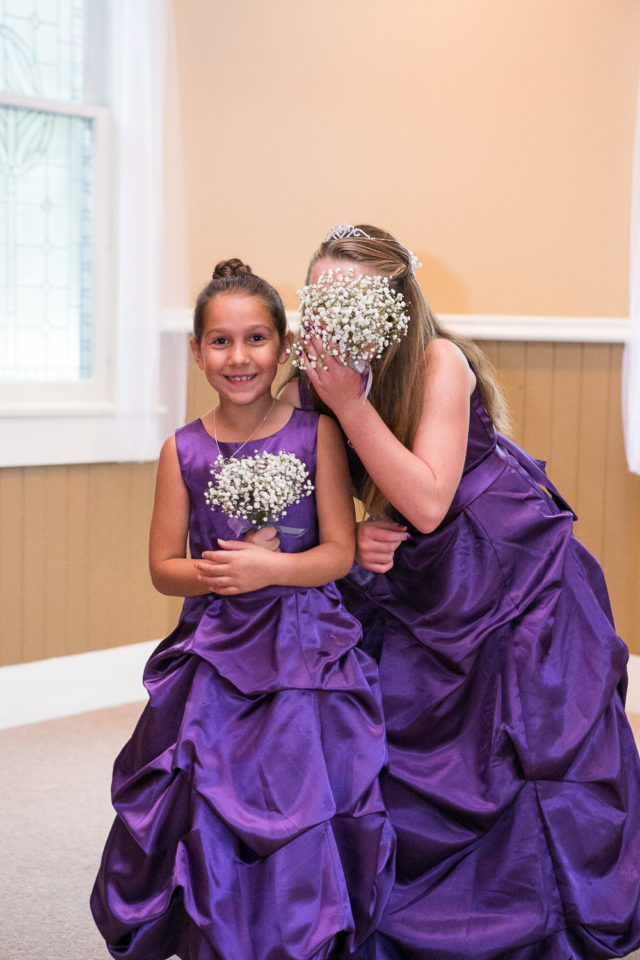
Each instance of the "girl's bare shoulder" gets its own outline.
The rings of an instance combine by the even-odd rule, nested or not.
[[[444,337],[439,337],[430,341],[426,350],[426,357],[429,379],[440,381],[449,381],[453,379],[457,381],[463,381],[467,384],[471,393],[475,385],[476,378],[467,358],[460,347],[452,341]]]

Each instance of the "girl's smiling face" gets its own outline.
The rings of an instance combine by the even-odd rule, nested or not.
[[[285,362],[292,337],[289,333],[282,339],[277,331],[271,313],[261,298],[240,293],[219,293],[210,300],[205,311],[203,332],[199,342],[192,339],[191,346],[196,362],[205,375],[210,386],[217,391],[222,401],[226,400],[239,405],[248,405],[270,392],[279,363]]]

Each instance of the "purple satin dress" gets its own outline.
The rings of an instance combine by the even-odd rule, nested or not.
[[[383,705],[388,734],[389,770],[383,777],[383,792],[398,838],[396,883],[379,927],[358,956],[379,960],[590,960],[625,956],[640,944],[640,761],[623,708],[628,651],[614,630],[604,577],[598,563],[572,535],[574,514],[546,476],[544,468],[507,439],[497,435],[476,390],[471,397],[469,440],[463,477],[445,521],[428,536],[410,527],[411,539],[398,547],[393,568],[386,575],[373,575],[357,567],[340,585],[347,607],[362,621],[366,648],[379,660]],[[358,490],[364,471],[351,450],[354,482]],[[307,408],[312,401],[303,387],[300,400]]]
[[[395,840],[382,799],[378,777],[387,757],[375,662],[356,645],[361,639],[360,625],[344,608],[335,584],[317,588],[271,587],[232,597],[210,595],[186,599],[178,627],[152,654],[143,677],[150,698],[132,737],[115,762],[112,795],[117,817],[109,836],[91,900],[94,917],[112,956],[132,960],[162,960],[176,954],[184,960],[313,960],[347,957],[379,921],[392,884]],[[216,538],[237,539],[219,507],[213,513],[203,497],[218,450],[199,419],[176,432],[179,461],[191,503],[189,534],[192,557],[216,546]],[[295,410],[285,427],[244,451],[294,452],[315,475],[317,414]],[[311,495],[289,509],[282,523],[305,531],[301,537],[280,533],[282,551],[299,552],[318,543],[315,501]],[[222,453],[228,457],[241,445],[221,442]]]

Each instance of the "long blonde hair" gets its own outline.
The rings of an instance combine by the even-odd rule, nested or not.
[[[360,224],[355,227],[362,235],[325,240],[311,257],[307,278],[308,283],[314,266],[320,260],[328,259],[366,264],[373,272],[390,278],[392,288],[404,296],[411,320],[407,335],[387,348],[381,358],[372,362],[373,381],[369,399],[389,429],[407,447],[411,449],[422,414],[427,375],[426,349],[431,339],[440,338],[449,340],[459,347],[473,368],[482,402],[496,427],[504,429],[508,422],[505,403],[488,360],[476,344],[443,328],[431,310],[416,280],[411,253],[388,232],[368,224]],[[367,512],[374,517],[385,517],[388,513],[389,501],[368,476],[360,495]]]

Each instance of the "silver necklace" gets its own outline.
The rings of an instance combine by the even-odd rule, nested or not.
[[[222,455],[217,438],[216,429],[216,409],[213,410],[213,438],[217,447],[219,456],[226,462],[235,457],[250,441],[267,420],[273,409],[276,401],[274,396],[270,407],[262,420],[254,429],[248,438],[240,446],[236,451],[226,458]]]

